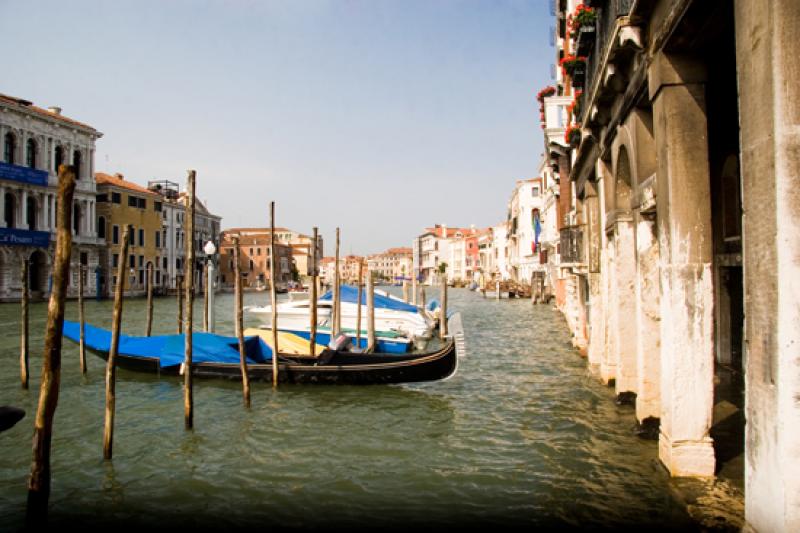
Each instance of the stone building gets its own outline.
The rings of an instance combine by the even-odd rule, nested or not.
[[[41,108],[26,100],[0,94],[0,144],[2,148],[2,161],[0,165],[0,270],[0,300],[18,300],[21,292],[22,261],[29,261],[29,286],[33,298],[45,298],[49,292],[52,262],[54,257],[57,189],[58,185],[57,170],[60,164],[74,164],[77,179],[73,202],[73,265],[82,264],[87,270],[85,289],[88,295],[97,292],[99,244],[95,223],[95,195],[94,166],[95,142],[103,135],[92,127],[62,115],[59,107]],[[75,297],[78,286],[77,269],[72,269],[67,294]]]
[[[219,252],[219,282],[222,288],[233,291],[235,279],[234,274],[233,236],[239,236],[240,269],[243,279],[243,288],[261,290],[269,288],[269,281],[273,278],[270,271],[270,255],[271,233],[269,228],[236,228],[225,230],[221,234]],[[292,278],[292,247],[286,244],[275,242],[275,257],[276,271],[275,280],[276,290],[283,293],[288,287],[288,283]]]
[[[564,59],[557,94],[575,101],[567,121],[570,148],[548,141],[548,163],[561,179],[561,264],[566,272],[565,306],[579,311],[570,324],[577,345],[584,344],[590,365],[602,380],[614,387],[620,402],[633,402],[638,422],[658,429],[659,459],[673,476],[721,476],[744,488],[747,528],[758,531],[795,531],[800,529],[800,424],[800,353],[796,348],[800,339],[800,216],[797,177],[800,171],[800,88],[795,81],[800,59],[793,46],[800,31],[800,4],[794,0],[714,0],[592,1],[595,21],[567,28],[567,16],[577,8],[574,0],[557,1],[559,59]]]
[[[411,279],[412,275],[412,248],[400,248],[391,248],[382,253],[372,255],[367,258],[369,269],[379,279],[395,282],[404,279]]]
[[[167,280],[166,271],[160,267],[166,250],[162,232],[162,197],[143,187],[127,180],[119,173],[112,175],[96,172],[97,196],[97,220],[98,236],[105,241],[100,257],[102,292],[106,297],[113,296],[116,287],[119,261],[123,261],[126,266],[126,274],[123,279],[123,289],[127,295],[141,295],[147,292],[147,268],[153,268],[153,289],[160,289]],[[127,257],[120,256],[124,232],[126,227],[130,228],[129,248]]]

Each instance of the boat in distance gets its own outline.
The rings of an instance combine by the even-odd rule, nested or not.
[[[449,337],[429,352],[400,354],[378,353],[362,353],[325,349],[320,355],[279,353],[278,358],[278,381],[282,383],[315,384],[349,384],[353,385],[409,383],[444,380],[453,376],[457,372],[458,358],[455,338]],[[121,368],[135,371],[178,375],[183,366],[185,335],[181,334],[141,337],[120,334],[116,365]],[[241,379],[240,360],[237,338],[207,333],[192,333],[193,360],[191,373],[197,377]],[[256,381],[272,381],[272,349],[261,337],[255,335],[244,337],[249,379]],[[85,324],[85,347],[103,359],[107,360],[111,342],[111,331]],[[74,342],[79,342],[80,328],[78,323],[64,320],[63,336]]]

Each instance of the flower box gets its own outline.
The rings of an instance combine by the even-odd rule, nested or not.
[[[581,139],[581,132],[579,128],[575,126],[570,126],[567,130],[565,134],[565,140],[571,147],[576,148],[579,146]]]
[[[583,56],[588,55],[594,47],[595,43],[595,38],[596,32],[594,22],[590,25],[584,25],[579,28],[576,43],[576,54]]]

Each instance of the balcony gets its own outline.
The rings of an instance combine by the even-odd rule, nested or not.
[[[48,186],[48,175],[47,171],[22,166],[3,162],[0,162],[0,179],[10,180],[29,185]]]

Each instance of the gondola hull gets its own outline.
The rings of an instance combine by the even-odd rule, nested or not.
[[[443,380],[453,376],[457,372],[458,360],[455,343],[449,338],[438,350],[429,353],[400,355],[394,354],[360,354],[345,352],[335,352],[326,360],[303,356],[280,356],[278,366],[279,383],[314,384],[337,384],[358,385],[407,383]],[[180,374],[181,366],[161,367],[158,357],[147,357],[118,354],[116,358],[117,367],[133,371],[173,375]],[[193,377],[241,380],[241,373],[239,364],[201,362],[192,365]],[[255,381],[272,381],[272,364],[248,364],[248,376]],[[88,348],[91,352],[106,360],[109,352]]]

